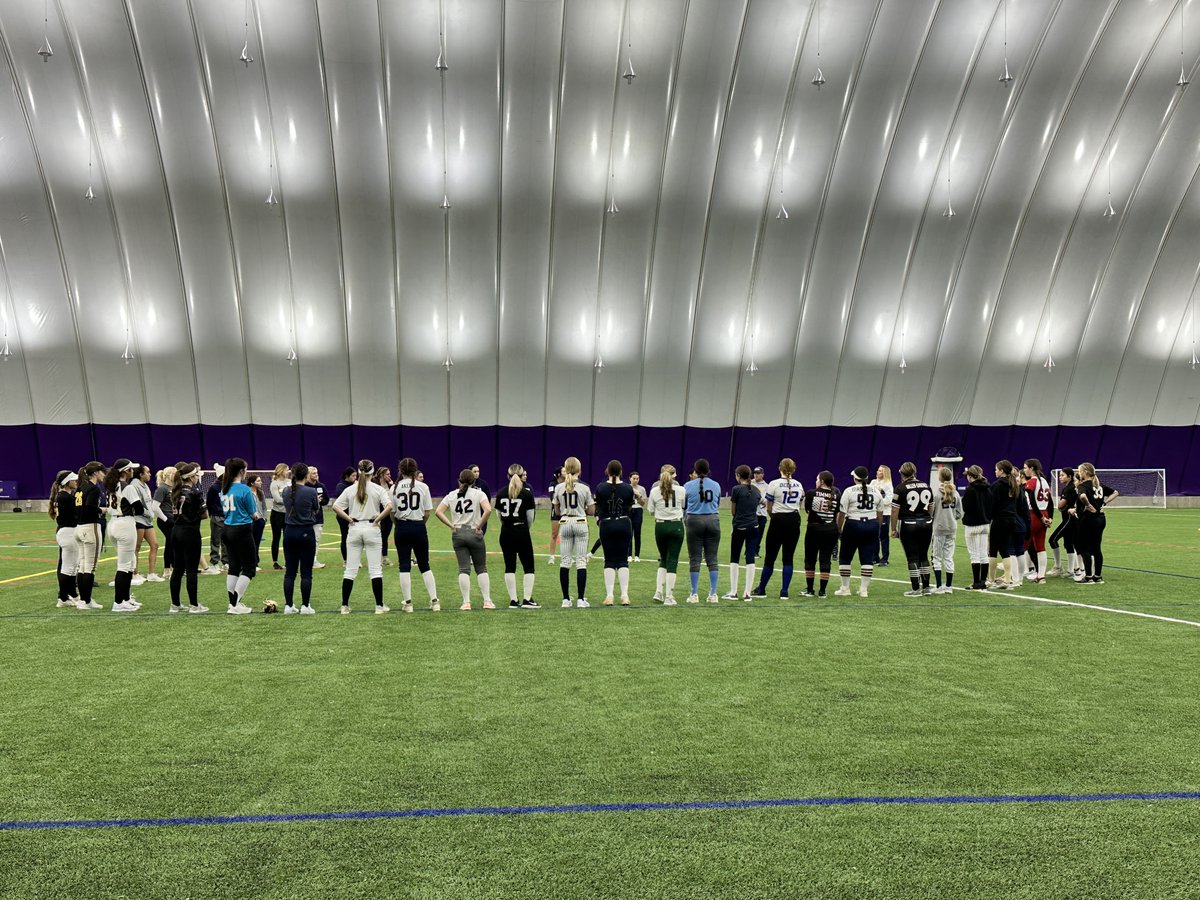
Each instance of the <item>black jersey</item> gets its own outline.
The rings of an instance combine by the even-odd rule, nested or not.
[[[523,487],[516,498],[510,498],[507,488],[497,495],[493,504],[496,514],[499,518],[503,529],[514,527],[528,528],[529,522],[529,514],[535,510],[535,503],[533,495],[528,487]]]
[[[931,522],[930,504],[933,497],[933,493],[928,483],[924,481],[915,479],[901,484],[895,494],[894,506],[898,509],[898,516],[901,522],[922,524]]]
[[[183,489],[178,496],[172,499],[173,518],[176,527],[198,527],[206,512],[206,498],[198,486],[191,486]]]
[[[100,523],[101,518],[101,508],[103,500],[103,492],[100,486],[92,482],[88,481],[78,489],[75,496],[78,524],[83,525]]]
[[[1063,503],[1062,508],[1064,512],[1077,506],[1078,494],[1075,484],[1073,480],[1068,480],[1067,485],[1060,485],[1060,499]]]
[[[1093,515],[1095,513],[1102,513],[1105,503],[1105,497],[1113,493],[1113,488],[1102,484],[1097,488],[1094,482],[1089,479],[1080,483],[1077,490],[1078,497],[1076,503],[1077,512],[1081,516]]]
[[[595,491],[596,515],[599,520],[627,517],[635,504],[635,497],[631,486],[626,483],[613,483],[609,480],[598,485]]]
[[[732,488],[729,496],[733,510],[732,523],[733,527],[741,529],[755,528],[758,526],[757,515],[762,496],[757,489],[746,483],[740,483]]]
[[[63,490],[58,493],[56,499],[56,524],[58,528],[73,527],[79,522],[76,508],[75,493]]]
[[[839,496],[835,489],[826,487],[817,487],[806,492],[804,499],[804,509],[806,513],[809,527],[820,527],[836,525],[836,517],[838,512]]]

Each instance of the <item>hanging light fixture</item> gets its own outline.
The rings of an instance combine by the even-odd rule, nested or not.
[[[789,214],[784,203],[783,177],[781,172],[780,178],[779,197],[779,207],[775,217],[776,221],[785,221],[789,219]]]
[[[1004,0],[1003,7],[1003,54],[1004,58],[1003,73],[998,79],[998,81],[1008,87],[1014,79],[1010,72],[1007,57],[1007,0]]]
[[[91,135],[88,139],[89,147],[89,154],[88,167],[89,171],[88,180],[88,186],[86,191],[84,197],[90,204],[94,202],[96,196],[93,187],[92,173],[93,167],[93,148]]]
[[[442,363],[442,367],[448,372],[455,366],[454,362],[451,356],[447,354]]]
[[[1191,339],[1191,352],[1190,367],[1194,372],[1200,364],[1200,358],[1197,357],[1196,340],[1196,299],[1193,294],[1193,306],[1191,322],[1191,328],[1192,332]]]
[[[1175,85],[1182,90],[1190,83],[1186,76],[1184,56],[1184,28],[1183,13],[1185,4],[1181,2],[1179,6],[1180,42],[1180,75]]]
[[[755,332],[751,331],[750,338],[750,361],[745,370],[747,374],[753,377],[760,370],[756,364],[755,359]]]
[[[244,23],[244,44],[239,56],[239,59],[247,69],[250,63],[254,62],[254,58],[250,55],[249,46],[249,20],[251,11],[250,4],[250,0],[246,0],[245,6]]]
[[[1110,152],[1107,164],[1107,179],[1108,183],[1107,200],[1107,205],[1105,210],[1102,214],[1104,218],[1111,218],[1115,217],[1116,213],[1112,203],[1111,182],[1111,164],[1112,154]]]
[[[285,360],[289,363],[289,366],[293,366],[298,360],[298,356],[294,346],[290,346]]]
[[[625,79],[628,85],[631,85],[636,75],[632,62],[631,53],[631,34],[630,11],[630,0],[626,0],[625,13],[625,24],[627,47],[627,58],[626,65],[621,77]]]
[[[7,363],[12,356],[12,352],[9,345],[7,330],[5,332],[3,346],[0,350],[0,361]]]
[[[135,358],[135,356],[131,348],[130,337],[130,332],[128,326],[126,326],[126,337],[125,346],[120,358],[124,361],[124,364],[128,366]]]
[[[612,185],[610,192],[610,197],[606,212],[611,215],[614,215],[620,212],[620,210],[615,199],[615,171],[610,173],[610,181]]]
[[[443,211],[447,212],[451,209],[451,205],[448,199],[448,195],[444,195],[443,200],[439,206]]]
[[[449,67],[446,61],[445,56],[444,17],[444,4],[439,1],[439,34],[438,53],[434,68],[442,75],[447,71]]]
[[[278,205],[279,201],[274,190],[273,159],[269,164],[269,189],[268,194],[265,200],[265,205],[272,206]]]
[[[1043,367],[1047,372],[1051,372],[1056,365],[1052,356],[1052,334],[1049,321],[1047,324],[1046,342],[1047,348],[1047,355]]]
[[[38,55],[46,62],[55,54],[48,40],[48,0],[44,0],[44,17],[43,40],[37,51]]]
[[[820,0],[816,1],[816,38],[817,60],[817,68],[816,73],[811,82],[819,90],[827,82],[821,67],[821,29],[820,6]]]
[[[906,332],[902,329],[901,340],[901,359],[899,364],[899,368],[902,375],[905,374],[908,367],[906,360]]]
[[[594,365],[594,370],[598,372],[602,371],[604,367],[604,363],[602,357],[600,349],[600,339],[599,334],[597,334],[596,343],[596,351]]]
[[[942,217],[950,219],[956,216],[956,214],[952,207],[951,196],[951,182],[949,164],[947,164],[947,176],[946,180],[947,188],[947,204],[946,208],[942,213]]]

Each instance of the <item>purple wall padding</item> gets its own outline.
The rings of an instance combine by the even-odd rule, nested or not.
[[[944,446],[956,447],[968,463],[979,463],[988,475],[997,459],[1038,457],[1047,469],[1089,461],[1108,468],[1166,468],[1169,494],[1200,495],[1200,467],[1193,464],[1193,452],[1200,452],[1199,426],[952,426],[904,429],[876,427],[807,427],[718,429],[629,427],[625,428],[346,426],[81,425],[57,426],[27,424],[0,426],[0,479],[17,481],[22,497],[41,498],[58,469],[77,468],[93,458],[106,463],[125,455],[158,469],[182,459],[197,460],[206,468],[233,455],[246,457],[253,468],[270,469],[278,462],[306,461],[320,466],[323,480],[332,486],[342,468],[364,457],[394,468],[400,454],[416,457],[435,496],[454,487],[460,467],[477,462],[491,485],[498,488],[510,463],[525,465],[536,493],[544,491],[552,468],[570,455],[580,456],[585,480],[597,481],[609,459],[616,458],[651,482],[664,462],[674,463],[685,477],[696,457],[708,457],[715,478],[728,487],[736,464],[762,465],[770,478],[780,457],[795,458],[801,479],[808,482],[820,468],[831,468],[840,484],[853,466],[887,464],[894,470],[908,458],[920,464]]]

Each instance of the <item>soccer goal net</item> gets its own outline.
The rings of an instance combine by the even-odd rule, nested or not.
[[[1166,508],[1166,492],[1165,469],[1129,469],[1097,468],[1097,474],[1103,484],[1118,491],[1121,495],[1109,505],[1120,508]],[[1059,469],[1055,469],[1052,474],[1052,489],[1056,506],[1060,490]]]
[[[270,484],[273,477],[273,470],[247,470],[246,478],[253,474],[261,476],[261,487],[264,497],[269,505],[270,499]],[[206,494],[210,487],[218,482],[218,478],[212,470],[204,469],[202,473],[199,487]]]

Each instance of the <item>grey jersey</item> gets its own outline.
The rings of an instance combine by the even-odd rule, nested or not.
[[[555,510],[561,518],[572,519],[587,519],[587,507],[593,503],[593,496],[590,488],[582,482],[576,482],[573,492],[568,490],[565,483],[558,484],[555,488],[553,501]]]
[[[956,492],[952,503],[943,500],[940,491],[935,496],[933,502],[933,533],[940,535],[952,535],[956,533],[958,520],[962,518],[963,512],[962,498]]]

